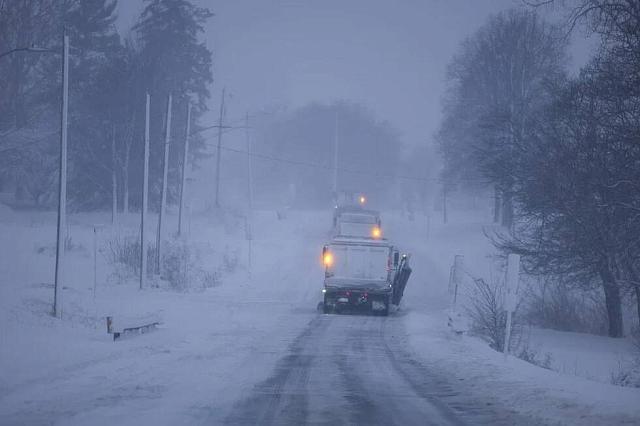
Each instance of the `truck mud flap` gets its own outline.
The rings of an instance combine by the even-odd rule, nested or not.
[[[393,286],[392,300],[390,301],[395,305],[399,305],[409,278],[411,274],[412,270],[406,263],[401,268],[396,275]]]

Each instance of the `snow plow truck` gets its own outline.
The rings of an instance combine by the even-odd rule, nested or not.
[[[357,238],[336,236],[329,245],[324,246],[322,256],[325,272],[324,285],[322,291],[324,295],[323,306],[323,313],[340,312],[354,310],[368,311],[372,313],[386,316],[389,312],[390,306],[399,304],[402,297],[411,272],[408,255],[402,255],[387,239],[377,238]]]

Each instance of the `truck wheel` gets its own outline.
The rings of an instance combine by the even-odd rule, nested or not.
[[[333,310],[331,305],[327,303],[327,299],[326,294],[323,299],[323,308],[322,306],[323,312],[324,314],[328,314],[332,312]]]
[[[384,308],[380,313],[381,316],[388,316],[389,312],[390,304],[390,297],[388,297],[385,299]]]
[[[379,315],[384,316],[388,316],[389,312],[389,307],[390,306],[386,305],[384,310],[380,311],[379,314]]]

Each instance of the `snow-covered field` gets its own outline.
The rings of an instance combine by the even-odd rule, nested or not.
[[[197,260],[204,269],[219,272],[217,285],[206,289],[195,285],[185,292],[161,288],[138,290],[136,278],[114,270],[105,247],[115,233],[109,226],[98,228],[95,265],[93,225],[108,222],[108,215],[75,215],[70,218],[71,249],[68,253],[62,321],[50,317],[55,236],[54,215],[48,213],[14,212],[2,207],[0,219],[0,424],[194,424],[222,420],[232,405],[268,376],[295,338],[316,317],[322,279],[319,251],[328,237],[330,212],[290,211],[285,220],[278,220],[274,211],[255,211],[250,272],[248,266],[248,242],[245,238],[244,222],[230,214],[193,216],[189,243],[200,255]],[[446,373],[458,384],[487,395],[529,417],[572,424],[613,424],[625,421],[640,423],[640,390],[607,385],[611,370],[631,348],[626,341],[542,330],[531,332],[531,344],[552,355],[554,372],[511,358],[507,361],[476,337],[451,335],[446,325],[448,275],[454,254],[464,254],[467,268],[484,275],[493,251],[481,233],[485,217],[458,219],[444,227],[438,218],[419,216],[412,222],[400,214],[382,214],[386,235],[412,254],[413,272],[400,313],[411,349],[417,359]],[[158,331],[113,342],[106,330],[105,317],[109,314],[121,322],[161,321]],[[119,234],[135,234],[136,215],[123,218]],[[233,261],[222,262],[225,252]],[[172,216],[168,228],[175,229]]]
[[[321,269],[317,259],[326,228],[323,214],[291,214],[288,223],[276,221],[274,212],[256,213],[251,280],[243,258],[233,273],[222,272],[220,286],[204,290],[177,291],[154,289],[139,291],[133,276],[128,282],[116,283],[105,270],[109,265],[99,257],[95,300],[93,293],[92,224],[106,217],[72,217],[70,231],[76,248],[68,252],[69,280],[65,284],[62,322],[48,316],[51,309],[54,231],[51,214],[36,214],[30,219],[12,214],[0,224],[3,238],[0,272],[2,276],[0,318],[0,424],[141,424],[180,424],[197,421],[198,416],[207,417],[220,406],[226,406],[239,397],[241,392],[268,373],[288,344],[316,313],[315,304],[319,299]],[[211,241],[212,250],[224,249],[246,255],[245,234],[202,218],[193,241]],[[105,315],[113,315],[117,323],[121,317],[134,324],[151,318],[162,322],[158,331],[113,342],[106,331]]]

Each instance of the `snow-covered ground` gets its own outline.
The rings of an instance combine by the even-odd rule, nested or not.
[[[109,265],[99,257],[95,300],[93,290],[93,225],[107,218],[88,215],[71,218],[70,232],[74,246],[67,256],[68,280],[65,284],[62,322],[51,318],[54,228],[51,214],[6,214],[0,228],[3,238],[0,269],[3,284],[0,288],[0,424],[166,424],[196,423],[198,415],[207,418],[217,406],[228,406],[247,388],[267,374],[291,341],[316,313],[315,304],[319,300],[321,271],[318,259],[326,231],[326,214],[305,214],[291,213],[286,223],[276,220],[275,212],[256,212],[251,279],[244,259],[240,259],[238,271],[222,274],[220,286],[204,290],[177,291],[154,289],[139,291],[135,279],[117,284],[107,269]],[[200,222],[192,224],[193,241],[211,241],[211,250],[227,250],[247,256],[244,229],[229,228],[202,217]],[[160,330],[114,342],[106,331],[105,315],[139,324],[149,318],[161,320]]]
[[[232,214],[199,214],[192,219],[189,245],[197,249],[202,268],[219,272],[219,281],[215,287],[180,291],[157,288],[138,290],[135,277],[115,273],[107,258],[106,245],[115,233],[107,226],[98,229],[94,292],[93,224],[108,223],[108,215],[71,215],[70,222],[71,247],[67,259],[62,321],[50,317],[55,237],[53,213],[14,212],[2,207],[0,222],[0,424],[197,424],[224,417],[232,405],[257,383],[268,377],[291,343],[316,316],[322,277],[320,249],[328,237],[331,212],[290,211],[285,220],[278,220],[275,212],[259,211],[254,214],[251,272],[248,268],[248,250],[243,221]],[[456,382],[532,418],[571,424],[611,424],[627,421],[640,423],[640,390],[613,386],[606,383],[612,368],[631,347],[624,341],[566,333],[533,330],[530,342],[542,353],[551,352],[557,371],[546,370],[513,358],[507,361],[476,337],[451,335],[446,325],[448,275],[454,254],[464,254],[467,268],[480,275],[491,273],[492,248],[481,233],[486,217],[456,218],[445,227],[437,217],[417,216],[412,222],[400,214],[383,214],[384,233],[412,255],[413,273],[400,312],[411,351],[417,359],[444,372]],[[113,342],[106,332],[105,316],[112,315],[117,321],[142,322],[149,319],[162,321],[158,331]],[[123,218],[119,235],[135,234],[136,215]],[[238,266],[221,265],[225,253],[238,260]],[[172,215],[167,228],[176,229]]]
[[[628,339],[619,339],[580,333],[574,333],[536,328],[530,328],[529,347],[544,358],[548,355],[550,368],[565,375],[571,375],[605,383],[611,383],[612,377],[628,367],[634,361],[633,357],[636,350],[632,342]]]
[[[433,366],[480,395],[492,397],[495,401],[537,421],[564,424],[640,424],[640,389],[610,385],[611,377],[634,356],[632,342],[627,339],[614,339],[606,337],[532,328],[527,330],[528,346],[543,358],[549,353],[551,371],[510,356],[506,361],[503,355],[492,350],[483,340],[467,335],[459,336],[446,329],[447,313],[450,298],[447,292],[450,267],[456,254],[464,255],[465,270],[489,280],[494,273],[494,250],[482,232],[492,230],[486,217],[461,216],[445,226],[432,220],[428,235],[425,224],[417,226],[412,234],[407,221],[397,216],[391,216],[391,226],[394,232],[411,245],[407,248],[413,253],[414,272],[404,302],[406,331],[413,351],[426,365]]]

